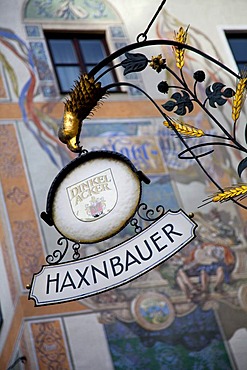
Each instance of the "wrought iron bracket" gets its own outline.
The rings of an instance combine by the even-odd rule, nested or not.
[[[73,251],[72,258],[70,262],[80,260],[80,250],[84,244],[77,242],[73,242],[62,235],[57,241],[57,245],[61,247],[60,249],[55,249],[52,254],[47,255],[46,259],[47,265],[57,265],[63,262],[67,255],[71,250]],[[135,228],[135,233],[138,234],[144,230],[140,224],[140,220],[151,223],[155,222],[165,214],[165,209],[162,205],[158,205],[154,210],[149,208],[146,203],[140,203],[136,211],[136,216],[138,217],[133,217],[128,223]]]
[[[136,228],[135,229],[136,234],[138,234],[143,231],[143,229],[139,222],[140,222],[140,220],[152,223],[156,221],[165,214],[165,209],[162,205],[158,205],[154,210],[147,207],[149,206],[145,203],[140,203],[137,210],[136,214],[139,218],[139,220],[135,217],[130,220],[130,225]]]

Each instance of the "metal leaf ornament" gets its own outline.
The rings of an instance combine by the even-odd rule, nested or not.
[[[176,106],[178,108],[173,112],[176,113],[178,115],[182,116],[186,114],[188,109],[188,113],[192,111],[194,107],[189,95],[186,91],[182,91],[182,93],[177,92],[172,95],[171,98],[172,100],[167,101],[165,104],[162,104],[163,108],[164,108],[168,111],[173,111]]]
[[[123,74],[126,75],[132,72],[139,72],[145,69],[148,63],[148,60],[145,55],[144,55],[140,53],[125,53],[126,59],[122,61],[121,65],[123,66],[124,70]]]
[[[216,104],[219,104],[217,105],[221,106],[225,104],[227,100],[226,98],[231,98],[235,93],[233,89],[229,88],[228,88],[223,91],[222,90],[225,86],[223,83],[217,82],[212,85],[208,86],[206,89],[206,94],[208,98],[209,102],[209,105],[214,108],[217,108]]]

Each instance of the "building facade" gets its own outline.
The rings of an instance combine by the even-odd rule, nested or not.
[[[246,115],[244,105],[236,123],[232,118],[233,94],[236,90],[238,73],[245,79],[244,71],[247,60],[247,34],[246,17],[247,5],[245,0],[195,1],[167,1],[147,33],[147,40],[174,40],[181,26],[187,31],[187,44],[211,56],[218,64],[189,49],[182,54],[185,66],[176,66],[176,48],[161,41],[143,48],[143,34],[161,2],[97,0],[30,0],[26,1],[2,0],[0,7],[0,136],[1,146],[0,157],[1,201],[0,224],[0,368],[5,370],[16,362],[16,369],[102,369],[245,369],[247,361],[247,246],[246,242],[247,212],[244,198],[239,205],[232,202],[203,202],[218,191],[216,183],[223,189],[236,184],[245,183],[244,151],[239,151],[230,146],[214,145],[212,138],[219,134],[219,124],[228,131],[235,130],[235,138],[244,147]],[[135,42],[138,37],[139,45],[123,54],[119,53],[106,67],[111,69],[101,79],[102,85],[114,85],[82,126],[80,142],[87,150],[111,150],[127,156],[152,182],[142,187],[142,199],[153,211],[160,203],[166,210],[192,212],[198,226],[196,239],[170,259],[143,276],[120,287],[92,297],[65,303],[35,307],[33,300],[28,300],[28,289],[34,274],[39,272],[49,256],[58,248],[59,233],[39,217],[46,206],[47,195],[51,184],[61,169],[76,157],[58,138],[57,132],[62,120],[66,98],[80,72],[88,72],[107,56]],[[130,224],[118,234],[103,242],[80,247],[80,256],[85,257],[108,249],[135,235],[135,229]],[[208,135],[182,140],[165,124],[161,109],[176,123],[195,127]],[[188,155],[185,144],[198,147],[196,152],[200,163]],[[125,64],[138,53],[138,65],[129,67]],[[153,58],[161,54],[164,68],[156,66]],[[181,84],[191,91],[191,95],[184,93]],[[221,67],[220,63],[226,65],[234,74]],[[25,356],[25,364],[18,360]]]

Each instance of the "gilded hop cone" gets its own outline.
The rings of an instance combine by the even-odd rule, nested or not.
[[[65,103],[63,121],[58,134],[60,141],[66,144],[71,151],[76,152],[80,152],[81,148],[79,145],[79,139],[81,128],[82,122],[95,108],[98,104],[100,100],[104,95],[106,91],[101,86],[100,82],[95,83],[94,79],[93,77],[89,78],[87,74],[83,74],[77,82],[76,80],[74,87],[69,94],[69,96]]]
[[[150,67],[155,70],[159,73],[164,69],[166,68],[166,59],[164,59],[162,58],[162,54],[157,55],[159,56],[152,56],[151,60],[149,64]]]

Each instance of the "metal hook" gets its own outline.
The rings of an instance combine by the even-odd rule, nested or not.
[[[136,39],[137,42],[145,42],[147,39],[147,34],[152,25],[166,2],[166,0],[163,0],[158,8],[150,22],[147,27],[145,31],[144,32],[139,34]],[[141,40],[139,39],[144,38]]]

